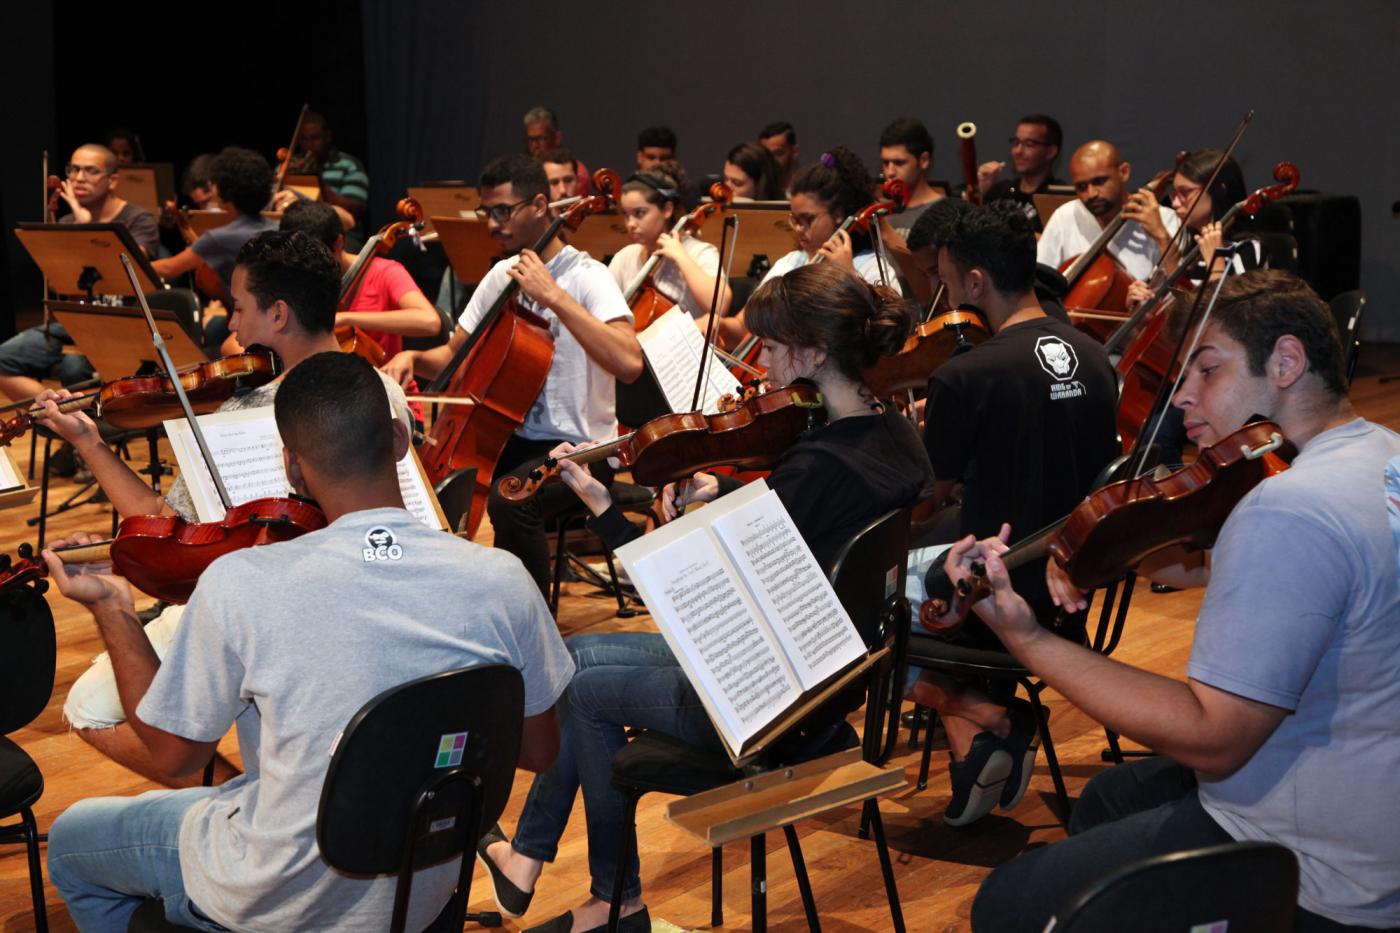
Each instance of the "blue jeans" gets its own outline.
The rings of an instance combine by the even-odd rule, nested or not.
[[[556,708],[561,728],[561,748],[553,768],[535,777],[511,845],[520,855],[553,862],[579,787],[584,793],[592,895],[609,901],[618,862],[618,831],[625,817],[627,797],[611,784],[611,757],[626,744],[625,727],[636,726],[657,730],[703,748],[720,750],[723,746],[694,690],[660,634],[624,633],[575,637],[566,641],[578,669]],[[629,857],[623,897],[636,898],[641,892],[638,859]]]
[[[51,881],[61,894],[79,930],[121,933],[144,898],[158,898],[164,902],[166,919],[175,924],[213,932],[226,929],[200,913],[185,893],[179,859],[178,838],[183,815],[194,803],[217,792],[217,788],[150,791],[133,798],[117,797],[86,798],[69,808],[53,823],[49,833],[48,864]]]
[[[19,333],[0,344],[0,375],[27,376],[34,379],[57,378],[65,387],[92,378],[94,372],[86,357],[76,354],[64,354],[63,345],[72,342],[63,326],[53,321],[46,336],[42,327],[30,328]]]

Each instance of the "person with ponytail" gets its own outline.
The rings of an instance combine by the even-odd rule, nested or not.
[[[873,286],[832,263],[821,263],[767,281],[756,290],[747,307],[753,332],[764,339],[761,361],[777,384],[807,378],[822,391],[828,423],[810,431],[783,455],[768,479],[820,564],[829,571],[843,543],[890,509],[915,505],[931,489],[933,473],[916,431],[905,417],[878,402],[862,381],[862,372],[879,358],[899,351],[913,326],[913,309],[891,290]],[[580,907],[533,930],[564,933],[605,928],[619,852],[617,827],[624,821],[626,797],[611,786],[610,759],[626,742],[626,727],[652,728],[700,747],[718,750],[721,743],[698,697],[660,633],[625,633],[580,636],[566,640],[577,670],[560,708],[562,743],[555,766],[535,779],[512,841],[495,829],[477,848],[491,876],[499,904],[510,914],[524,913],[545,861],[553,861],[579,787],[584,788],[592,894]],[[613,506],[607,488],[567,460],[561,476],[597,517],[590,525],[613,548],[641,534]],[[735,480],[698,472],[692,479],[665,489],[662,498],[668,518],[691,502],[708,502],[739,486]],[[641,895],[638,863],[628,865],[621,930],[645,932],[651,927]],[[838,703],[829,713],[843,719],[849,709]]]
[[[719,255],[716,247],[688,234],[674,236],[671,230],[685,212],[682,202],[685,178],[680,166],[672,160],[646,170],[637,172],[622,186],[619,203],[628,234],[634,242],[618,251],[609,264],[609,270],[624,294],[654,253],[664,257],[650,275],[652,283],[661,294],[696,319],[703,319],[709,311],[719,270]],[[720,315],[727,310],[731,298],[727,283],[722,286],[718,308]]]

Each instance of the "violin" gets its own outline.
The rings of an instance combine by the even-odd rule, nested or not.
[[[800,383],[768,391],[747,393],[741,400],[729,395],[722,399],[719,413],[690,412],[662,415],[618,439],[546,461],[523,477],[507,476],[498,481],[498,493],[507,501],[518,505],[533,496],[544,482],[559,473],[561,460],[569,460],[581,465],[616,456],[638,484],[659,487],[691,477],[697,472],[725,465],[742,470],[769,470],[803,433],[827,420],[822,393],[810,384]]]
[[[863,381],[877,397],[887,398],[898,393],[925,388],[932,373],[947,360],[971,349],[991,337],[990,326],[981,312],[967,305],[937,313],[918,325],[897,354],[881,359],[863,372]],[[942,286],[930,307],[935,307],[944,291]]]
[[[663,257],[654,251],[624,292],[624,298],[633,312],[635,330],[641,331],[676,304],[658,291],[652,277]],[[708,219],[725,210],[733,199],[732,189],[722,182],[716,182],[709,189],[711,201],[700,204],[694,210],[680,218],[669,232],[676,238],[697,233]]]
[[[0,555],[0,596],[31,582],[35,582],[35,592],[41,594],[47,591],[48,584],[43,578],[48,577],[48,566],[36,556],[32,545],[26,542],[17,547],[17,558],[12,558],[8,555]],[[110,560],[109,546],[110,540],[93,544],[51,549],[66,563],[74,564]]]
[[[1117,424],[1125,449],[1132,447],[1143,424],[1147,423],[1152,401],[1163,382],[1171,379],[1176,364],[1175,345],[1179,331],[1173,328],[1174,310],[1182,305],[1175,300],[1179,283],[1195,266],[1201,255],[1200,245],[1193,245],[1172,271],[1157,282],[1157,291],[1113,332],[1104,345],[1109,354],[1124,348],[1117,367],[1123,378],[1119,404]],[[1273,174],[1276,184],[1262,187],[1228,209],[1219,222],[1226,231],[1241,215],[1256,216],[1264,206],[1292,192],[1299,185],[1300,173],[1296,165],[1284,160],[1276,165]],[[1147,322],[1130,342],[1128,338],[1145,318]]]
[[[1281,471],[1297,454],[1296,446],[1283,438],[1277,425],[1264,420],[1246,425],[1204,450],[1193,464],[1160,477],[1146,475],[1111,483],[1091,493],[1064,519],[1017,543],[1001,557],[1009,570],[1048,555],[1060,565],[1074,585],[1087,593],[1119,579],[1153,553],[1174,546],[1202,549],[1212,548],[1223,524],[1237,503],[1264,479]],[[931,632],[947,633],[961,624],[972,604],[991,593],[983,565],[973,565],[972,579],[959,581],[951,600],[940,596],[924,602],[920,609],[920,623]]]
[[[422,230],[425,222],[421,206],[414,198],[406,197],[397,202],[396,211],[400,219],[388,224],[366,242],[342,277],[337,312],[347,311],[353,303],[372,259],[384,255],[397,244],[398,240],[405,234]],[[385,350],[367,331],[354,325],[341,324],[334,327],[334,334],[343,352],[355,353],[365,358],[375,368],[382,366],[386,358]]]
[[[57,407],[64,412],[96,408],[98,417],[120,430],[140,430],[153,427],[168,419],[182,416],[182,409],[171,380],[163,373],[123,378],[106,384],[100,389],[59,402]],[[279,362],[271,351],[254,348],[240,354],[176,370],[182,388],[187,392],[197,413],[213,412],[240,388],[252,388],[268,383],[279,374]],[[0,425],[0,447],[24,434],[45,412],[44,406],[35,406]]]
[[[465,403],[449,405],[434,419],[422,457],[424,469],[434,483],[463,467],[476,466],[477,476],[468,524],[468,537],[474,535],[483,515],[497,461],[507,441],[523,423],[549,375],[554,349],[548,322],[514,300],[520,286],[513,278],[435,380],[428,386],[425,394],[454,396]],[[535,253],[543,252],[565,227],[576,229],[589,214],[603,210],[620,194],[621,177],[611,169],[599,169],[592,180],[599,194],[584,198],[556,218],[534,246]]]
[[[1101,340],[1105,339],[1126,316],[1128,290],[1133,280],[1121,263],[1107,251],[1107,247],[1128,220],[1121,207],[1118,214],[1105,226],[1096,240],[1080,255],[1062,264],[1060,269],[1070,287],[1063,303],[1069,315],[1077,326]],[[1147,186],[1155,198],[1160,199],[1174,174],[1175,168],[1157,173]],[[1178,154],[1177,164],[1186,156],[1184,152]]]
[[[964,178],[964,187],[967,200],[973,204],[982,204],[981,190],[978,184],[978,165],[975,140],[977,128],[974,123],[968,121],[959,124],[956,133],[961,142],[961,162]]]

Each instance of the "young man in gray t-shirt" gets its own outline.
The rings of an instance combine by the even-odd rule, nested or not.
[[[1218,536],[1185,683],[1134,668],[1043,632],[1010,586],[995,542],[956,544],[948,569],[959,578],[973,559],[985,558],[995,593],[977,609],[1011,652],[1041,679],[1105,726],[1155,750],[1160,757],[1111,768],[1090,782],[1071,816],[1070,838],[1004,864],[985,881],[972,908],[975,931],[1040,929],[1069,897],[1134,859],[1238,840],[1275,842],[1293,851],[1299,862],[1298,930],[1400,927],[1400,804],[1387,780],[1400,765],[1400,681],[1394,668],[1400,648],[1400,436],[1357,417],[1349,404],[1341,350],[1329,310],[1301,280],[1289,273],[1260,271],[1229,279],[1173,402],[1183,410],[1187,437],[1202,448],[1222,442],[1256,413],[1270,419],[1300,451],[1289,469],[1254,488],[1235,507]],[[1083,597],[1051,579],[1057,599],[1072,605]]]
[[[574,669],[543,600],[517,559],[425,527],[403,508],[395,466],[408,447],[407,431],[390,415],[383,381],[367,363],[352,355],[329,351],[304,361],[287,376],[274,404],[289,480],[296,491],[321,503],[329,526],[288,542],[234,552],[216,561],[203,573],[163,664],[157,661],[134,615],[129,588],[118,577],[68,574],[50,550],[44,554],[61,592],[89,606],[110,651],[124,707],[154,762],[174,775],[200,769],[230,725],[237,725],[247,773],[219,787],[152,792],[135,798],[98,798],[80,802],[59,817],[49,835],[49,873],[80,929],[122,929],[143,897],[161,898],[170,921],[199,928],[381,930],[388,924],[396,880],[344,876],[325,865],[315,841],[317,804],[336,737],[363,703],[392,687],[429,674],[483,664],[510,664],[521,671],[525,692],[521,765],[535,770],[550,765],[559,745],[553,707]],[[415,879],[407,923],[420,930],[441,912],[459,872],[454,861],[422,870]]]

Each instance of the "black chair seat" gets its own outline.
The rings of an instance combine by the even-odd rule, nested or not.
[[[171,923],[165,917],[163,901],[157,899],[145,899],[128,921],[127,933],[168,933],[168,931],[176,931],[192,929]]]
[[[653,730],[644,732],[616,753],[612,760],[613,783],[643,793],[653,792],[688,796],[730,783],[742,776],[723,752],[702,750],[678,739]]]
[[[908,650],[910,663],[920,667],[934,666],[940,663],[955,664],[961,667],[974,667],[1009,676],[1021,676],[1030,673],[1009,652],[985,649],[952,643],[935,637],[911,633]]]
[[[10,739],[0,736],[0,817],[8,817],[30,806],[41,797],[44,787],[43,775],[27,753]]]

